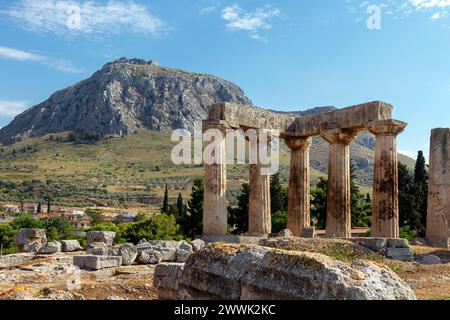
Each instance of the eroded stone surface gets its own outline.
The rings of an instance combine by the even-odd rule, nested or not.
[[[222,299],[226,300],[253,299],[295,299],[328,300],[378,300],[389,299],[394,300],[401,299],[414,300],[415,296],[412,290],[394,273],[390,269],[376,265],[370,262],[358,262],[351,265],[317,253],[286,251],[251,245],[231,245],[217,244],[209,246],[193,255],[186,263],[178,284],[177,299]]]
[[[428,207],[427,224],[427,241],[429,245],[450,248],[450,129],[439,128],[432,130],[430,145],[430,158],[429,181]]]

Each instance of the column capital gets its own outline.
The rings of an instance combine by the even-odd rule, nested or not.
[[[356,130],[346,129],[333,129],[335,130],[322,131],[321,133],[321,137],[326,141],[331,144],[341,144],[348,145],[355,140],[357,135],[357,131]]]
[[[407,126],[407,124],[408,123],[397,120],[390,119],[392,120],[390,120],[374,121],[367,124],[367,126],[370,132],[375,135],[397,135],[403,132]]]
[[[219,121],[203,120],[202,124],[202,128],[203,132],[204,132],[210,129],[214,129],[222,131],[224,133],[229,129],[231,128],[226,121],[221,120]]]
[[[302,137],[290,136],[285,138],[285,144],[292,150],[296,150],[307,149],[310,147],[312,140],[310,137]]]

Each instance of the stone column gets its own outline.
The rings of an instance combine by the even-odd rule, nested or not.
[[[265,165],[261,164],[259,160],[259,148],[261,147],[258,140],[254,140],[250,139],[249,145],[251,152],[256,152],[258,155],[258,164],[249,164],[249,228],[246,235],[251,236],[263,237],[269,235],[271,232],[271,210],[270,187],[270,176],[263,172]]]
[[[336,237],[347,238],[351,237],[351,215],[350,182],[350,154],[349,145],[356,137],[356,131],[350,130],[338,129],[336,130],[321,132],[321,137],[329,143],[328,191],[327,194],[327,206],[326,233],[327,237]]]
[[[226,159],[226,145],[225,134],[227,126],[221,122],[211,122],[205,121],[203,124],[203,130],[215,129],[220,131],[224,137],[217,146],[218,154],[213,154],[218,161],[212,164],[205,164],[205,178],[204,193],[203,216],[203,235],[226,235],[228,230],[227,217],[227,203],[226,196],[227,182]]]
[[[450,128],[439,128],[433,130],[431,135],[430,150],[429,185],[427,221],[427,243],[432,246],[450,248]]]
[[[303,228],[310,227],[310,172],[309,165],[311,139],[307,137],[290,137],[285,139],[285,143],[291,150],[288,203],[288,207],[287,228],[290,229],[294,236],[298,237],[302,235]]]
[[[376,237],[399,238],[399,210],[398,187],[398,160],[396,136],[405,130],[407,124],[403,122],[394,120],[388,120],[384,121],[376,121],[368,124],[369,131],[376,136],[376,144],[374,170],[373,187],[372,221],[371,236]]]

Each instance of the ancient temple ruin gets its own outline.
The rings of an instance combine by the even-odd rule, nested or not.
[[[351,238],[350,179],[350,143],[354,141],[358,132],[368,130],[376,136],[376,143],[373,196],[372,237],[399,238],[399,223],[397,150],[396,137],[408,126],[404,122],[392,119],[392,106],[386,103],[377,101],[311,116],[297,118],[261,109],[227,103],[214,104],[210,107],[208,119],[203,122],[203,130],[214,128],[224,132],[228,129],[241,129],[276,130],[280,132],[280,136],[291,150],[291,161],[289,182],[288,227],[295,236],[300,236],[303,229],[310,226],[310,178],[309,153],[312,137],[320,136],[329,143],[328,196],[326,224],[326,236],[331,237]],[[224,160],[211,165],[205,165],[205,180],[203,236],[223,236],[227,234],[227,210],[226,191],[227,187],[226,148],[224,140],[220,146],[219,156]],[[249,227],[248,236],[265,237],[271,232],[270,217],[270,177],[261,175],[260,164],[250,165],[249,174]]]
[[[427,228],[427,241],[428,245],[450,248],[450,128],[438,128],[432,130],[430,144],[429,190],[428,197]]]

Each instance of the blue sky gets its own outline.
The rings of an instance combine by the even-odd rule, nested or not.
[[[53,92],[88,77],[107,62],[124,56],[155,60],[162,65],[218,75],[239,85],[257,106],[287,111],[332,105],[342,107],[374,100],[382,100],[395,105],[394,118],[410,122],[406,132],[399,137],[399,150],[414,157],[418,149],[428,150],[430,131],[433,127],[450,127],[450,0],[385,0],[381,2],[356,0],[235,0],[204,0],[100,1],[18,0],[0,2],[0,126],[4,126],[19,112],[48,98]]]

